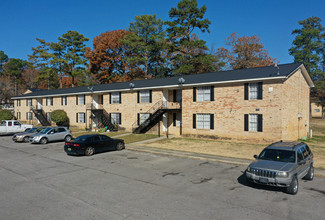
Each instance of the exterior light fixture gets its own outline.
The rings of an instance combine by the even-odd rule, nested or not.
[[[132,89],[136,86],[135,85],[134,83],[130,83],[129,85],[130,89]]]

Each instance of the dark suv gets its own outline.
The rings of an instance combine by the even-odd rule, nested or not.
[[[303,179],[312,180],[314,176],[313,159],[313,155],[307,144],[303,142],[284,142],[280,141],[272,144],[265,148],[259,155],[253,155],[257,159],[249,165],[246,171],[246,177],[249,182],[260,184],[281,187],[285,187],[288,194],[297,194],[298,190],[298,179],[305,178]]]

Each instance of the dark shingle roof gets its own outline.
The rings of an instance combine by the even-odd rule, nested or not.
[[[190,86],[203,84],[216,83],[222,83],[238,81],[251,81],[257,79],[263,79],[286,78],[298,68],[303,64],[297,63],[293,63],[291,64],[286,64],[278,65],[278,67],[272,66],[252,68],[236,70],[224,71],[208,73],[188,75],[170,77],[166,78],[151,79],[143,80],[138,80],[126,82],[115,83],[107,84],[103,84],[91,86],[94,93],[99,92],[104,92],[124,90],[130,90],[130,83],[134,83],[134,90],[144,89],[148,88],[171,87],[176,87],[180,84],[178,78],[183,77],[186,81],[181,85],[186,86]],[[89,86],[84,86],[82,87],[67,88],[52,90],[45,90],[37,91],[19,96],[13,97],[13,99],[33,97],[40,97],[53,96],[68,95],[84,93],[90,93]]]

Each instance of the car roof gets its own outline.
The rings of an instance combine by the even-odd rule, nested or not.
[[[281,141],[273,143],[267,147],[265,148],[269,149],[273,149],[290,150],[294,150],[301,146],[305,144],[304,142],[286,142]]]

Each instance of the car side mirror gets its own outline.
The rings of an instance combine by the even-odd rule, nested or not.
[[[254,155],[254,158],[257,159],[259,157],[256,155]]]

